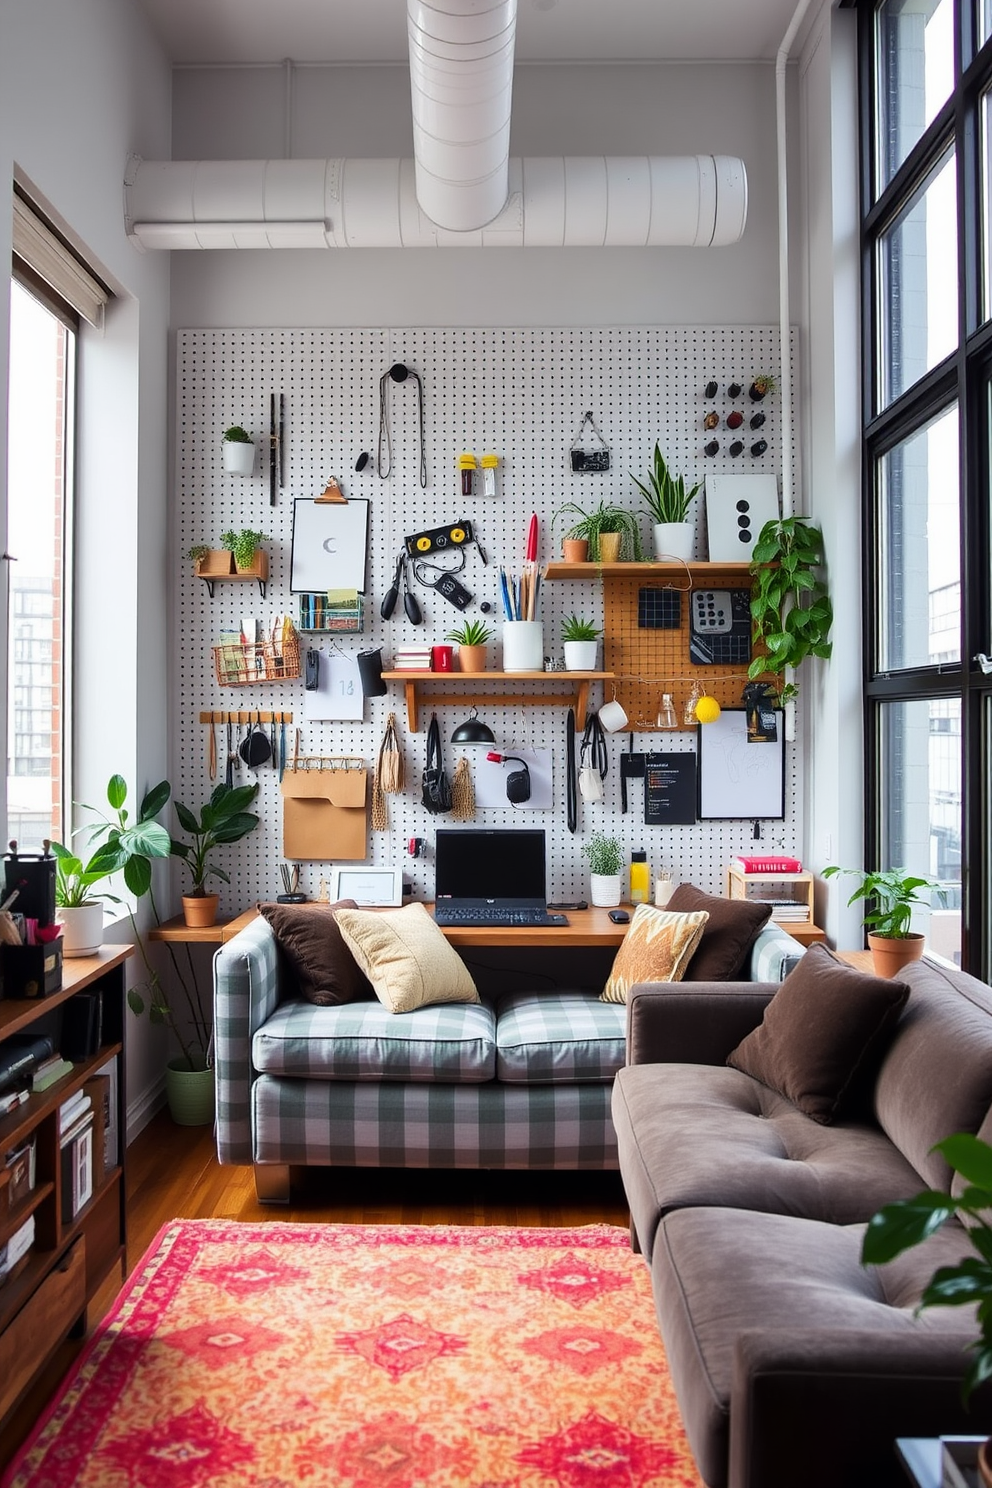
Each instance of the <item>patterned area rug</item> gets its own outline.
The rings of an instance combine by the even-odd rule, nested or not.
[[[256,1224],[177,1220],[162,1231],[6,1477],[8,1488],[271,1488],[617,1488],[701,1488],[686,1442],[655,1323],[648,1268],[619,1228],[532,1229]]]

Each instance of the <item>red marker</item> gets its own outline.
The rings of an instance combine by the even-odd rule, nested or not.
[[[531,562],[535,561],[537,556],[538,532],[538,518],[536,512],[531,517],[528,531],[526,549],[526,561]]]

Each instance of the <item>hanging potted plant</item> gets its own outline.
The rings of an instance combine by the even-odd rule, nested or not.
[[[226,471],[243,476],[251,476],[254,469],[255,449],[253,439],[241,426],[232,426],[226,430],[223,437],[224,467]]]
[[[698,482],[687,492],[684,476],[672,477],[657,441],[654,448],[653,465],[649,471],[646,484],[631,473],[631,477],[646,500],[648,513],[653,521],[654,548],[655,558],[660,560],[673,559],[688,562],[692,557],[694,541],[694,524],[689,518],[690,504],[701,488],[703,482]]]
[[[266,539],[266,534],[247,528],[236,530],[229,530],[223,534],[221,539],[223,548],[233,555],[235,571],[239,574],[265,580],[268,576],[267,555],[261,551],[259,545]]]
[[[752,551],[751,574],[756,580],[751,597],[752,641],[765,653],[755,656],[748,669],[748,679],[771,676],[779,702],[791,701],[799,694],[796,683],[784,680],[788,668],[796,669],[808,656],[830,658],[832,647],[829,637],[833,615],[827,587],[819,572],[823,562],[822,532],[800,516],[766,522]]]
[[[904,868],[864,872],[859,869],[843,869],[834,864],[823,871],[824,879],[842,873],[855,875],[860,881],[847,902],[849,906],[858,900],[870,901],[876,907],[863,918],[876,975],[893,977],[906,965],[922,957],[925,945],[925,936],[910,929],[914,907],[930,908],[930,897],[935,891],[944,903],[946,896],[939,883],[929,878],[909,875]],[[928,890],[926,897],[919,896],[920,889]]]
[[[457,659],[459,670],[466,673],[478,673],[486,670],[487,644],[494,633],[482,620],[466,620],[460,626],[447,633],[445,639],[457,643],[459,647]]]
[[[636,514],[627,509],[601,501],[593,511],[587,512],[574,503],[567,503],[558,509],[552,520],[552,526],[563,516],[579,517],[566,530],[565,537],[566,541],[583,540],[588,542],[588,556],[594,562],[612,562],[629,559],[639,561],[643,559],[643,549]]]
[[[593,832],[582,850],[590,862],[590,899],[593,906],[616,907],[621,903],[622,883],[622,851],[619,841],[600,832]]]
[[[220,846],[237,842],[257,827],[259,818],[245,810],[258,792],[258,784],[233,788],[222,782],[214,790],[198,816],[177,800],[174,804],[181,828],[193,839],[189,843],[172,839],[171,854],[181,859],[192,879],[190,891],[182,899],[186,925],[203,927],[215,924],[219,896],[208,892],[206,885],[208,878],[218,878],[228,884],[230,875],[210,861],[211,854]]]
[[[563,622],[562,633],[565,667],[567,671],[594,671],[596,667],[600,629],[590,622],[572,614]]]

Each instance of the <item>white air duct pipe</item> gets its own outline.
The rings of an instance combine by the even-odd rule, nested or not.
[[[440,227],[458,231],[477,230],[494,219],[506,204],[508,193],[508,162],[517,0],[407,0],[417,198],[423,211]]]
[[[496,218],[481,228],[466,232],[439,227],[417,204],[414,161],[397,159],[266,160],[213,162],[130,161],[124,186],[127,234],[141,248],[169,249],[443,247],[632,247],[721,246],[739,242],[746,222],[747,186],[744,162],[734,157],[702,155],[683,157],[513,157],[508,164],[509,199]]]

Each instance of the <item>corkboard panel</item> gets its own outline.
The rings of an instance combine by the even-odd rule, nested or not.
[[[692,589],[739,590],[750,588],[750,576],[737,565],[724,569],[710,564],[704,582],[687,574],[672,579],[655,577],[642,571],[629,577],[604,574],[604,669],[615,674],[615,694],[628,716],[631,732],[657,732],[656,720],[662,693],[670,692],[681,730],[694,731],[696,725],[683,723],[684,710],[694,682],[698,681],[702,690],[727,707],[740,706],[748,664],[699,664],[690,658],[690,606]],[[665,597],[654,602],[656,607],[665,610],[677,606],[678,628],[645,628],[638,623],[641,590],[653,591]]]

